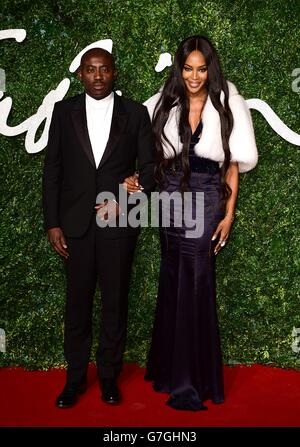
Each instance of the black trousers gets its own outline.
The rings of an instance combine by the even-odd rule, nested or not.
[[[122,365],[122,359],[126,341],[128,305],[128,296],[132,263],[137,239],[137,235],[113,239],[104,238],[100,229],[93,218],[88,230],[82,238],[66,238],[69,253],[69,257],[65,262],[67,285],[65,318],[64,351],[66,360],[68,364],[67,373],[67,382],[72,383],[77,383],[84,379],[89,361],[92,342],[92,317],[93,299],[97,282],[99,279],[102,303],[99,344],[96,356],[98,373],[100,378],[110,378],[115,377],[120,373]]]

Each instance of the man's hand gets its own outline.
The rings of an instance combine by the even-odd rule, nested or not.
[[[69,256],[69,252],[68,254],[66,242],[62,231],[60,227],[56,227],[49,229],[47,232],[49,241],[52,246],[57,253],[67,259]]]
[[[120,208],[118,204],[118,203],[113,200],[107,200],[103,203],[99,204],[95,206],[96,212],[97,210],[97,216],[102,220],[113,220],[117,218],[118,215],[119,217],[120,212]]]

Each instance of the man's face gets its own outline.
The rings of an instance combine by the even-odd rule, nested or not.
[[[86,93],[95,99],[103,99],[111,93],[116,75],[116,70],[115,70],[112,58],[109,54],[98,50],[83,58],[81,65],[78,72],[78,76],[85,88]]]

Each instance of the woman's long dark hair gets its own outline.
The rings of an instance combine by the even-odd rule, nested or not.
[[[153,122],[153,128],[156,140],[157,154],[157,163],[156,178],[159,184],[161,184],[164,168],[164,154],[162,140],[166,140],[174,150],[174,157],[176,153],[175,149],[167,138],[164,132],[164,128],[168,119],[171,110],[175,105],[180,105],[179,134],[183,147],[181,155],[181,160],[183,171],[183,175],[180,183],[182,191],[186,190],[190,174],[188,155],[191,138],[191,131],[189,123],[189,100],[187,95],[186,88],[182,75],[183,68],[188,57],[191,52],[197,50],[203,54],[207,65],[208,71],[207,92],[211,100],[213,105],[219,113],[221,124],[221,134],[224,153],[224,161],[221,170],[222,196],[223,207],[231,194],[231,189],[226,182],[225,178],[230,162],[230,156],[229,139],[233,125],[233,117],[228,102],[229,93],[227,83],[223,75],[217,53],[211,42],[205,37],[196,35],[185,39],[179,46],[176,53],[170,75],[164,85],[160,99],[155,108]],[[221,103],[220,96],[222,90],[225,94],[224,105]]]

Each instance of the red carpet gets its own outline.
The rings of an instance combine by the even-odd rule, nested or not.
[[[120,381],[124,401],[120,406],[111,407],[101,402],[95,367],[91,365],[89,371],[89,387],[87,393],[82,396],[79,403],[71,409],[59,410],[54,405],[55,398],[64,385],[65,375],[64,370],[58,370],[29,372],[19,368],[1,368],[0,373],[0,426],[53,426],[107,426],[154,426],[209,427],[244,426],[253,427],[258,426],[283,427],[300,426],[300,372],[256,365],[251,367],[239,366],[233,368],[225,367],[225,404],[215,405],[207,401],[208,411],[196,412],[177,411],[165,406],[167,395],[155,393],[150,383],[143,381],[144,370],[133,364],[125,365]]]

